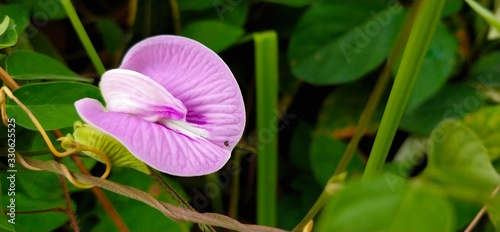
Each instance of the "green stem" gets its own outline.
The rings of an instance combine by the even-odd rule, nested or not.
[[[386,63],[368,100],[367,104],[360,117],[356,130],[345,151],[332,177],[344,172],[350,161],[372,117],[383,96],[387,86],[391,78],[391,72],[395,63],[401,52],[407,40],[416,15],[416,7],[412,7],[399,34],[393,49],[389,55]]]
[[[412,8],[406,19],[401,31],[383,69],[372,93],[370,96],[366,106],[364,109],[360,118],[354,135],[350,141],[334,173],[330,178],[330,183],[344,172],[349,163],[370,120],[381,99],[390,79],[390,74],[397,58],[400,54],[403,47],[406,42],[416,14],[416,8]],[[328,185],[327,185],[306,215],[296,227],[293,231],[301,231],[309,221],[313,219],[332,194],[327,194]]]
[[[419,0],[414,7],[418,7],[414,24],[411,29],[409,37],[396,77],[382,120],[364,173],[363,178],[371,178],[378,174],[382,169],[405,108],[420,70],[425,55],[428,49],[436,27],[437,27],[445,0]]]
[[[267,31],[253,34],[255,49],[256,83],[257,132],[258,140],[257,177],[257,223],[261,225],[276,226],[277,218],[276,214],[277,206],[276,198],[277,192],[277,161],[278,157],[277,148],[277,136],[278,132],[276,123],[278,117],[274,114],[277,108],[278,94],[278,58],[277,35],[274,31]]]
[[[343,174],[333,176],[329,179],[325,187],[320,195],[306,215],[302,220],[291,232],[298,232],[302,231],[305,226],[311,221],[323,206],[330,197],[341,188],[343,182],[344,182],[347,175],[346,173],[341,173]]]
[[[70,0],[61,0],[63,6],[75,30],[87,53],[97,72],[100,76],[106,71],[104,66],[97,53],[80,20]]]

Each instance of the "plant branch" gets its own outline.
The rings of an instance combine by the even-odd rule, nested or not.
[[[111,203],[104,193],[101,189],[97,187],[93,187],[92,190],[94,194],[103,207],[115,224],[120,231],[129,231],[125,223]],[[8,73],[6,73],[4,69],[0,66],[0,79],[5,83],[7,87],[15,91],[19,86]],[[77,166],[82,173],[86,175],[91,175],[89,171],[85,166],[79,157],[73,155],[70,156],[73,161]],[[65,137],[60,130],[52,130],[51,133],[57,138]],[[1,112],[5,114],[5,111]]]
[[[162,212],[166,216],[177,222],[190,221],[195,223],[212,225],[238,231],[249,231],[272,232],[283,232],[284,230],[264,226],[243,224],[227,216],[213,213],[201,213],[195,212],[167,203],[159,201],[150,195],[143,191],[129,186],[125,186],[108,180],[77,173],[71,173],[75,178],[79,182],[93,185],[142,202]],[[29,165],[51,172],[58,174],[65,175],[56,161],[41,161],[30,158],[25,158],[25,160]]]
[[[71,200],[67,186],[66,180],[65,180],[64,176],[60,175],[59,174],[59,179],[61,186],[63,190],[63,193],[65,200],[66,207],[65,212],[68,216],[70,221],[70,224],[73,229],[74,232],[79,232],[80,230],[76,217],[72,209],[71,204]]]

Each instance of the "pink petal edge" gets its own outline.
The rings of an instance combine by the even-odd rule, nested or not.
[[[85,98],[75,102],[75,106],[79,114],[86,123],[108,134],[116,139],[124,145],[132,154],[145,163],[158,170],[172,175],[183,176],[195,176],[204,175],[218,171],[228,161],[232,149],[224,148],[218,146],[207,140],[194,140],[179,134],[159,124],[149,122],[137,117],[122,113],[112,112],[106,112],[104,108],[100,102],[94,99]]]

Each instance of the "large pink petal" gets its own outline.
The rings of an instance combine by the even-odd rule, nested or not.
[[[230,148],[234,147],[241,137],[245,123],[245,114],[243,101],[240,90],[236,81],[230,70],[218,55],[203,45],[193,40],[176,36],[164,35],[149,38],[140,42],[132,47],[125,56],[120,68],[132,70],[139,72],[151,78],[161,85],[177,99],[183,103],[187,110],[186,121],[198,125],[209,133],[208,140],[220,147],[224,147],[228,143]]]
[[[179,176],[195,176],[208,174],[219,170],[229,159],[232,148],[217,145],[204,139],[193,139],[178,133],[160,124],[154,123],[128,114],[116,112],[106,112],[101,103],[96,100],[87,98],[76,101],[75,106],[79,114],[86,123],[95,127],[112,136],[122,143],[132,154],[145,163],[162,172]]]

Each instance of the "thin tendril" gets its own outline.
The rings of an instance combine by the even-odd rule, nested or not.
[[[6,99],[5,95],[12,99],[28,116],[31,120],[42,136],[49,149],[55,156],[60,157],[65,157],[80,151],[89,151],[94,153],[101,157],[106,165],[105,173],[101,177],[102,179],[106,178],[109,174],[111,169],[111,163],[108,156],[100,150],[75,142],[73,145],[74,147],[66,150],[65,152],[60,152],[55,148],[47,134],[37,119],[27,107],[16,97],[13,94],[8,87],[4,86],[0,88],[0,107],[2,118],[3,123],[7,126],[8,118],[6,112]],[[88,185],[77,182],[70,174],[66,166],[61,163],[61,168],[67,175],[69,181],[76,186],[80,188],[87,188],[94,187]],[[19,153],[16,153],[18,156],[21,164],[27,168],[33,170],[37,170],[37,169],[27,164]]]

